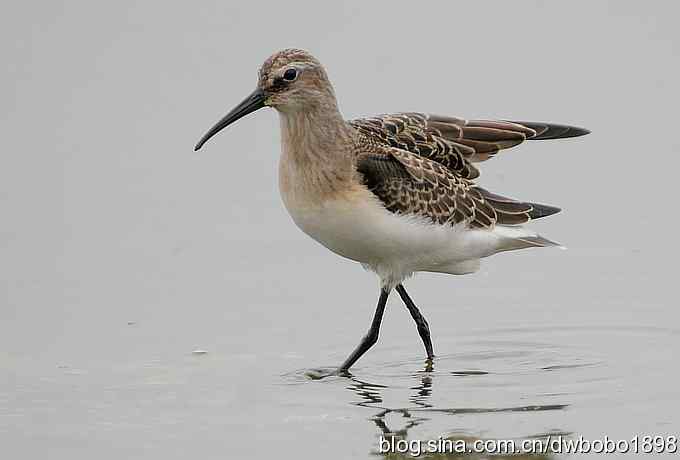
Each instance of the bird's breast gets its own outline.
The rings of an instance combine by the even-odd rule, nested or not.
[[[282,161],[279,172],[279,187],[283,203],[296,225],[305,233],[331,250],[345,257],[364,262],[366,258],[365,241],[361,239],[357,230],[357,220],[367,219],[366,205],[375,198],[363,185],[356,183],[330,186],[322,175],[314,175],[314,172],[295,167],[288,162]]]
[[[449,258],[452,240],[456,240],[459,232],[452,228],[435,225],[415,216],[397,215],[387,210],[376,196],[362,184],[356,183],[340,192],[320,196],[305,186],[297,186],[292,177],[283,169],[280,185],[283,202],[296,225],[305,233],[332,251],[347,258],[375,267],[387,265],[404,267],[405,271],[418,270],[438,264]]]

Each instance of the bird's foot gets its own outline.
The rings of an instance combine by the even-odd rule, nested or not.
[[[304,375],[308,378],[312,380],[318,380],[326,378],[332,376],[347,376],[351,375],[347,370],[343,370],[339,368],[318,368],[314,369],[310,369],[305,371]]]

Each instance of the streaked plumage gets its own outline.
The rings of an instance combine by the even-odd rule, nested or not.
[[[382,295],[370,333],[341,368],[345,371],[375,341],[387,295],[395,286],[416,321],[430,358],[432,353],[427,324],[400,283],[414,272],[423,271],[463,274],[477,271],[480,259],[502,251],[556,245],[525,227],[526,222],[560,212],[556,207],[504,197],[478,186],[475,181],[480,174],[476,164],[527,140],[547,140],[580,136],[588,133],[586,129],[549,123],[464,119],[419,113],[397,113],[345,121],[339,112],[333,88],[322,65],[306,51],[290,49],[275,54],[265,61],[259,72],[258,89],[213,127],[197,144],[196,149],[220,130],[245,115],[263,106],[275,107],[281,116],[282,152],[279,169],[280,189],[284,204],[295,222],[304,232],[337,254],[359,262],[379,275]]]
[[[349,121],[350,125],[360,132],[360,150],[374,150],[358,155],[357,168],[364,176],[364,182],[381,200],[389,211],[405,214],[415,214],[430,218],[440,224],[466,223],[473,228],[491,228],[495,225],[518,225],[559,212],[560,208],[515,200],[491,193],[477,186],[470,180],[479,177],[479,171],[472,163],[485,161],[501,150],[515,146],[526,140],[572,137],[585,134],[585,129],[552,124],[478,120],[469,121],[458,118],[437,116],[419,113],[397,113]]]

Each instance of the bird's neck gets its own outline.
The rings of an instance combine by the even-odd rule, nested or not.
[[[282,193],[303,196],[312,199],[324,200],[349,188],[355,174],[353,164],[353,129],[345,122],[336,105],[315,107],[309,110],[281,111],[280,116],[282,143],[282,154],[280,166],[280,185]]]

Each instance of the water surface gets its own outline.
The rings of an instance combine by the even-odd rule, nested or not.
[[[680,39],[676,1],[648,5],[633,1],[543,2],[448,2],[417,11],[414,2],[224,2],[90,2],[70,1],[15,4],[3,11],[0,46],[7,69],[0,76],[2,138],[0,186],[0,456],[4,459],[210,459],[249,458],[376,459],[381,435],[406,440],[540,439],[549,436],[625,439],[647,435],[680,436],[680,374],[677,363],[680,335],[677,283],[677,177],[680,166],[677,107]],[[569,250],[529,250],[485,259],[480,272],[466,277],[422,275],[405,284],[431,325],[436,358],[430,368],[411,317],[394,294],[388,304],[379,343],[353,367],[351,377],[309,377],[342,362],[367,330],[378,295],[377,280],[354,263],[337,258],[297,230],[282,207],[277,189],[278,121],[273,111],[263,110],[228,128],[196,154],[191,148],[209,127],[254,88],[257,66],[275,50],[289,46],[307,48],[325,64],[346,118],[387,112],[420,111],[463,117],[532,120],[582,125],[594,131],[588,136],[564,141],[527,143],[481,164],[480,185],[495,193],[563,207],[563,212],[535,223],[535,228]]]

